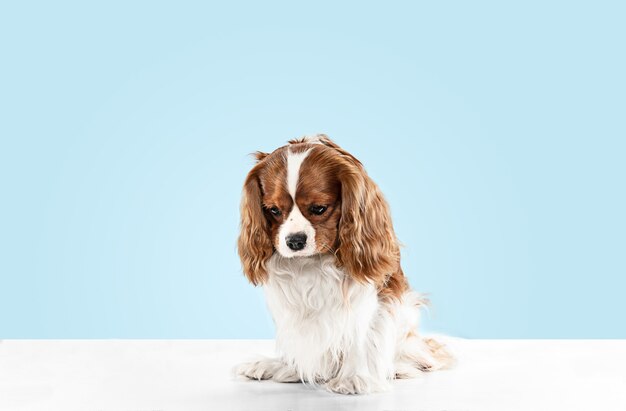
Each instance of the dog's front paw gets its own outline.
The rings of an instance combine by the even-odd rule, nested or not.
[[[260,360],[239,364],[235,369],[235,375],[241,376],[256,380],[264,380],[271,379],[279,367],[279,362],[273,359],[260,359]]]
[[[236,375],[245,377],[256,380],[264,380],[273,379],[274,381],[287,383],[294,382],[300,382],[300,378],[294,367],[289,366],[277,359],[269,358],[263,358],[255,361],[243,363],[236,367],[234,371]]]
[[[332,392],[342,394],[364,394],[383,391],[387,390],[389,387],[388,381],[379,381],[371,377],[367,376],[354,375],[349,377],[339,376],[329,380],[325,387]]]

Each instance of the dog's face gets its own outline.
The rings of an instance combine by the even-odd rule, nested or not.
[[[310,256],[319,253],[331,252],[337,244],[339,223],[341,218],[341,186],[337,174],[336,166],[328,156],[328,148],[321,145],[298,144],[281,148],[268,155],[263,161],[263,166],[259,171],[258,177],[262,195],[262,208],[268,224],[270,238],[276,251],[286,258]]]
[[[338,264],[356,279],[364,281],[382,281],[399,268],[399,249],[391,223],[388,207],[378,188],[367,175],[360,162],[325,136],[321,135],[311,139],[295,140],[269,154],[258,152],[256,156],[258,162],[249,173],[245,182],[241,208],[241,232],[238,244],[238,250],[243,264],[244,272],[253,284],[263,283],[267,277],[266,262],[275,252],[286,258],[300,258],[329,252],[335,255]]]

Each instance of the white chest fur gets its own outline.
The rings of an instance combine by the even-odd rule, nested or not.
[[[330,379],[337,374],[348,351],[359,351],[364,349],[363,345],[379,311],[379,303],[376,290],[373,286],[356,283],[344,274],[342,270],[336,267],[333,256],[317,256],[287,259],[275,254],[270,260],[268,266],[269,280],[264,286],[268,304],[276,325],[276,334],[277,347],[284,361],[296,367],[302,378],[311,382]]]

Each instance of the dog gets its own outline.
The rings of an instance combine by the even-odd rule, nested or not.
[[[378,187],[368,175],[361,162],[324,135],[296,139],[270,153],[255,152],[256,163],[245,179],[241,204],[241,229],[237,247],[244,273],[252,284],[263,286],[269,308],[276,326],[276,345],[278,356],[240,364],[235,370],[237,374],[251,379],[309,383],[342,394],[362,394],[387,390],[391,379],[414,377],[423,372],[445,368],[453,364],[453,357],[445,346],[434,339],[421,337],[417,332],[420,310],[427,302],[421,295],[411,290],[401,267],[399,244],[394,231],[388,205]]]

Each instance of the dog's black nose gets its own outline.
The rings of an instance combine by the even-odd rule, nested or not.
[[[296,251],[302,250],[306,246],[307,235],[303,232],[297,232],[299,233],[292,234],[286,237],[286,241],[287,245],[291,250]]]

